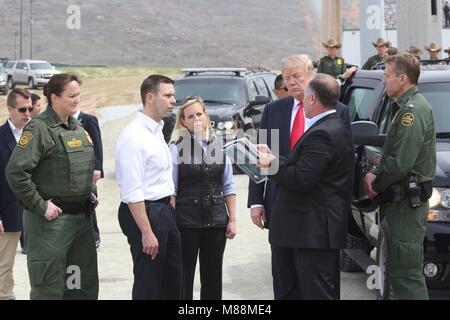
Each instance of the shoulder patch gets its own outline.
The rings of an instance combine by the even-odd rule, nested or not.
[[[24,131],[21,136],[18,142],[18,146],[20,147],[24,147],[31,141],[33,137],[32,133],[28,131]]]
[[[402,118],[402,125],[406,127],[410,127],[414,124],[415,120],[415,116],[414,115],[410,113],[406,113]]]
[[[337,62],[338,65],[342,65],[342,60],[340,59],[338,59]]]

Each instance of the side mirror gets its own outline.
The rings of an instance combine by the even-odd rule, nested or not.
[[[251,115],[252,111],[254,106],[263,105],[264,105],[270,102],[270,98],[266,96],[256,96],[254,101],[250,101],[248,105],[245,107],[244,112],[244,116],[248,116]]]
[[[351,124],[351,128],[354,142],[357,145],[366,145],[378,147],[383,147],[386,136],[384,135],[378,135],[378,127],[375,123],[368,121],[358,121]]]

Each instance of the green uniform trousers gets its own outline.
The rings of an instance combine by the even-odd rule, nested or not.
[[[31,288],[30,299],[68,299],[80,299],[93,300],[98,298],[99,282],[98,278],[97,259],[93,229],[91,219],[84,214],[71,215],[62,213],[56,220],[48,221],[43,217],[33,212],[25,210],[26,217],[24,228],[27,235],[27,262]]]
[[[428,295],[425,279],[423,272],[423,241],[425,236],[427,216],[429,211],[429,207],[428,202],[422,202],[422,206],[418,208],[411,208],[407,199],[400,202],[391,203],[383,206],[386,222],[386,233],[388,255],[387,260],[387,269],[386,276],[388,279],[389,288],[386,288],[389,299],[414,300],[428,300]]]

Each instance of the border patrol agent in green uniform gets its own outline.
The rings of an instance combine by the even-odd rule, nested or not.
[[[70,116],[79,102],[79,81],[74,75],[60,74],[51,78],[44,92],[49,102],[46,111],[31,120],[25,128],[6,169],[6,177],[12,189],[26,209],[25,229],[28,249],[27,259],[31,290],[30,299],[98,299],[98,281],[97,258],[93,229],[89,214],[93,208],[92,193],[96,191],[93,181],[94,161],[94,152],[92,140],[77,120]]]
[[[387,93],[393,100],[391,117],[380,165],[366,175],[366,193],[372,198],[379,194],[381,209],[385,216],[384,224],[386,228],[387,252],[387,260],[385,298],[394,299],[429,299],[423,272],[423,241],[425,236],[427,216],[429,211],[428,201],[432,192],[432,181],[435,177],[436,167],[436,143],[434,119],[430,105],[416,87],[420,72],[420,63],[413,55],[405,53],[386,58],[385,82]]]
[[[346,65],[345,60],[337,55],[337,51],[341,48],[341,44],[336,42],[337,41],[333,39],[329,39],[327,43],[323,43],[323,46],[328,50],[328,55],[321,58],[318,63],[317,72],[322,73],[328,74],[335,78],[337,78],[343,74],[346,70]]]
[[[384,60],[387,54],[387,50],[390,48],[391,44],[389,41],[386,41],[382,38],[378,38],[377,41],[372,43],[373,45],[377,50],[377,54],[369,58],[364,65],[363,64],[362,70],[372,70],[372,66],[373,67]]]

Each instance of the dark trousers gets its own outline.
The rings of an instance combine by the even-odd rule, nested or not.
[[[222,276],[223,256],[226,243],[225,228],[209,228],[187,229],[180,228],[182,246],[183,262],[183,299],[188,300],[193,300],[193,287],[197,258],[199,256],[201,289],[200,294],[200,300],[222,300]]]
[[[95,239],[96,241],[100,241],[100,234],[97,222],[96,213],[95,209],[92,215],[91,214],[92,221],[94,232]]]
[[[445,14],[445,26],[450,26],[450,14]]]
[[[296,281],[296,273],[292,251],[292,248],[282,247],[271,245],[271,254],[273,285],[274,300],[287,300],[295,285]]]
[[[291,286],[289,291],[280,299],[293,300],[340,300],[340,272],[339,249],[306,249],[290,248],[284,247],[282,250],[284,255],[290,255],[292,259],[293,265],[279,265],[279,272],[292,272],[292,266],[295,270],[295,279]]]
[[[158,203],[151,203],[147,206],[147,213],[153,231],[158,240],[159,244],[158,254],[154,260],[148,255],[143,252],[142,239],[142,235],[131,213],[127,204],[121,203],[119,210],[119,221],[122,231],[127,237],[133,260],[133,267],[134,279],[132,295],[132,300],[168,299],[175,300],[181,298],[182,271],[181,240],[180,235],[175,222],[175,212],[173,208],[170,204]]]

